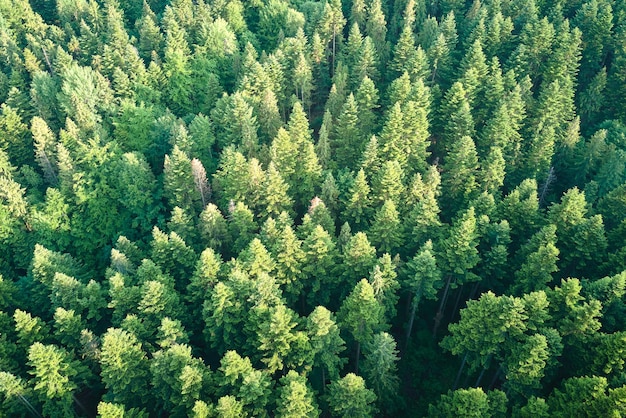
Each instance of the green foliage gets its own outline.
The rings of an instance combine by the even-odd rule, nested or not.
[[[373,416],[376,410],[372,404],[376,401],[376,396],[371,390],[366,387],[363,378],[352,373],[349,373],[342,378],[334,381],[329,385],[327,397],[332,416],[339,417],[369,417]]]
[[[493,417],[502,416],[506,411],[506,395],[499,391],[495,391],[486,393],[480,388],[471,388],[452,391],[445,395],[434,405],[429,406],[428,417]]]
[[[0,2],[0,352],[0,416],[195,416],[199,417],[356,416],[621,416],[623,412],[626,240],[626,9],[621,2],[605,0],[546,1],[288,0],[13,1]]]

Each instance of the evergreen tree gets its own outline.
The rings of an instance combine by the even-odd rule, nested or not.
[[[407,347],[410,342],[415,316],[422,298],[431,299],[436,299],[437,293],[439,289],[443,284],[441,278],[441,272],[437,265],[436,259],[433,250],[432,241],[429,240],[421,247],[419,252],[406,264],[406,277],[404,281],[403,286],[409,291],[411,303],[411,310],[406,333]]]
[[[365,139],[377,126],[377,116],[375,112],[378,107],[379,109],[379,93],[375,84],[370,77],[364,76],[361,81],[355,95],[358,111],[358,119],[361,130],[361,136]]]
[[[102,368],[101,377],[112,401],[121,403],[127,406],[141,406],[146,404],[147,399],[141,396],[148,396],[148,359],[136,337],[132,333],[116,328],[109,328],[103,337],[102,342],[100,362]]]
[[[371,390],[366,388],[363,378],[352,373],[349,373],[342,378],[333,382],[329,385],[327,398],[332,416],[337,417],[369,417],[374,416],[376,410],[372,404],[376,401],[376,395]]]
[[[334,274],[337,268],[336,264],[339,255],[331,236],[322,226],[317,225],[305,239],[302,244],[302,249],[304,253],[304,261],[302,264],[302,271],[306,278],[303,282],[308,289],[309,282],[311,287],[309,292],[306,292],[308,303],[312,306],[318,304],[325,305],[329,303],[331,294],[335,291],[338,284]]]
[[[288,193],[289,186],[284,180],[273,162],[270,162],[265,179],[262,186],[265,191],[261,197],[263,210],[261,212],[262,216],[277,216],[282,212],[289,209],[293,203]]]
[[[362,168],[358,173],[352,186],[350,192],[350,197],[346,207],[346,214],[350,222],[354,225],[358,227],[366,226],[368,222],[371,202],[370,197],[370,189],[364,172]]]
[[[447,156],[443,167],[442,178],[442,194],[445,198],[444,202],[447,203],[445,206],[448,217],[455,210],[462,207],[463,202],[469,202],[474,196],[477,188],[476,179],[478,172],[478,159],[473,141],[470,137],[464,136],[456,141],[452,146],[450,152]]]
[[[398,249],[404,241],[398,212],[394,203],[392,200],[386,200],[382,206],[375,215],[368,233],[372,237],[372,241],[374,245],[379,251],[392,253]]]
[[[362,279],[354,288],[352,292],[344,301],[338,313],[338,318],[342,329],[346,330],[354,341],[355,355],[355,368],[358,373],[361,353],[361,346],[371,343],[374,334],[384,326],[383,322],[383,311],[381,306],[375,297],[373,288],[366,279]]]
[[[375,335],[372,341],[368,346],[365,352],[362,370],[367,382],[377,396],[377,401],[381,409],[389,413],[397,410],[397,403],[400,380],[397,374],[397,366],[396,364],[399,359],[395,341],[391,335],[385,332],[382,332]]]
[[[277,402],[277,416],[282,417],[318,417],[320,412],[315,403],[312,391],[307,386],[305,377],[297,374],[294,370],[287,372],[287,375],[281,378],[280,398]]]
[[[338,165],[342,167],[352,167],[362,153],[363,147],[359,125],[358,115],[359,111],[354,95],[350,94],[344,104],[336,123],[334,135],[336,139],[333,152]]]

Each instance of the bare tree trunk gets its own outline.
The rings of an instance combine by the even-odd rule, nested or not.
[[[456,390],[458,385],[458,383],[467,360],[467,353],[466,353],[463,358],[462,362],[457,373],[453,387],[453,390]]]
[[[479,385],[486,371],[486,368],[483,368],[479,376],[478,377],[476,382],[474,386],[477,387],[475,388],[479,387]]]
[[[42,52],[44,56],[47,66],[51,74],[54,75],[55,73],[50,61],[47,53],[45,49],[45,48],[42,47]]]
[[[335,64],[336,44],[336,26],[333,22],[333,44],[332,59],[331,76],[333,76],[334,78]]]
[[[407,327],[406,342],[405,350],[408,349],[415,317],[418,305],[421,298],[421,287],[414,297],[411,304],[411,314],[410,312],[409,322]]]
[[[460,302],[461,297],[463,292],[464,286],[464,284],[459,287],[457,292],[457,296],[454,307],[451,313],[450,319],[453,320],[458,309]]]
[[[443,310],[447,301],[449,293],[449,289],[452,278],[452,276],[449,276],[446,285],[437,313],[435,317],[435,322],[433,330],[433,339],[435,338],[443,315]]]
[[[497,381],[502,370],[502,366],[500,366],[496,372],[488,388],[488,390],[492,390]]]

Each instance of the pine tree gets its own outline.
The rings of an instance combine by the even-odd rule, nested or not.
[[[343,254],[344,275],[346,278],[346,285],[350,287],[360,279],[368,276],[376,261],[375,257],[376,249],[371,246],[366,234],[362,232],[358,232],[350,237],[343,249]]]
[[[367,225],[369,219],[371,207],[370,188],[364,172],[362,168],[358,173],[352,186],[349,193],[350,197],[345,210],[348,220],[354,225],[358,227],[362,227]]]
[[[440,245],[439,256],[442,259],[440,264],[443,268],[446,275],[452,275],[463,281],[473,281],[471,270],[479,261],[479,257],[477,249],[478,237],[476,226],[475,208],[471,207],[456,219],[446,238],[441,241]]]
[[[218,207],[211,203],[210,202],[201,213],[199,219],[198,226],[203,242],[209,247],[219,250],[223,244],[229,240],[227,223]]]
[[[352,4],[350,16],[350,21],[357,24],[362,27],[366,26],[365,25],[366,19],[366,5],[365,0],[353,0]]]
[[[382,206],[375,215],[368,233],[372,238],[372,242],[379,251],[392,253],[398,250],[404,241],[400,220],[396,206],[392,200],[386,200]]]
[[[379,202],[383,203],[387,200],[391,200],[398,204],[401,196],[404,192],[405,188],[402,182],[404,173],[399,162],[395,161],[386,161],[382,166],[377,178],[372,183],[372,192]]]
[[[363,36],[362,36],[359,24],[353,23],[350,28],[345,45],[342,49],[343,59],[343,63],[349,68],[351,83],[353,87],[360,81],[355,73],[356,68],[359,61],[363,43]]]
[[[384,327],[383,320],[383,309],[375,297],[373,288],[366,279],[362,279],[354,288],[354,289],[346,298],[343,302],[338,312],[338,318],[341,328],[346,330],[354,341],[355,357],[355,369],[358,374],[359,362],[361,354],[361,346],[370,343],[375,333]]]
[[[501,148],[494,146],[487,155],[484,160],[480,161],[480,168],[477,174],[477,179],[481,189],[489,193],[496,195],[504,183],[505,176],[506,162],[504,159]]]
[[[296,236],[292,228],[288,226],[285,227],[280,235],[275,252],[276,266],[276,278],[279,284],[283,285],[289,301],[292,303],[300,297],[304,284],[300,278],[302,271],[302,265],[305,255],[301,247],[302,243]]]
[[[440,210],[437,199],[440,193],[440,187],[441,179],[439,172],[435,166],[431,166],[424,177],[418,173],[414,176],[408,191],[407,204],[409,211],[404,221],[407,236],[412,237],[406,241],[410,248],[416,248],[423,243],[434,234],[436,235],[437,229],[441,224],[439,217]]]
[[[46,345],[36,342],[28,350],[28,363],[32,368],[31,373],[34,377],[35,384],[34,388],[43,403],[42,411],[46,416],[57,417],[67,416],[67,414],[72,414],[73,400],[73,393],[77,388],[76,375],[84,371],[80,364],[65,350],[52,345]]]
[[[421,247],[419,251],[406,265],[406,277],[404,281],[404,287],[409,291],[411,304],[411,311],[406,333],[406,340],[407,348],[410,343],[414,320],[420,303],[422,298],[431,299],[436,299],[437,293],[443,284],[441,272],[437,264],[433,249],[432,241],[429,240]]]
[[[187,290],[187,297],[191,302],[199,305],[209,293],[209,291],[218,283],[218,277],[222,264],[222,257],[211,248],[206,248],[200,255],[196,265],[196,268],[190,280]]]
[[[367,21],[365,27],[367,36],[371,38],[376,49],[377,53],[381,60],[381,64],[383,65],[387,62],[389,54],[389,44],[386,39],[387,33],[387,23],[382,8],[382,4],[381,0],[375,0],[368,5],[367,14]]]
[[[353,71],[353,85],[357,85],[359,81],[366,77],[368,77],[374,80],[378,80],[380,73],[378,69],[380,65],[376,49],[370,37],[366,36],[363,41],[363,43],[358,56],[358,60]]]
[[[325,4],[323,15],[320,22],[321,28],[321,32],[320,34],[327,43],[331,42],[331,52],[332,56],[331,71],[334,75],[337,48],[337,44],[343,39],[342,34],[346,22],[342,10],[341,2],[337,0],[333,0],[330,2]]]
[[[393,262],[389,253],[385,253],[380,258],[370,273],[369,280],[374,292],[376,298],[383,308],[383,312],[388,323],[391,323],[395,317],[397,312],[396,308],[398,301],[398,291],[400,287],[399,283],[397,279],[396,266],[397,259]]]
[[[102,344],[100,362],[102,368],[101,377],[114,402],[119,402],[127,406],[140,406],[146,403],[147,399],[140,397],[148,395],[148,361],[145,353],[134,335],[123,330],[115,328],[109,328],[103,337]]]
[[[379,93],[372,79],[365,75],[361,80],[355,96],[359,112],[358,117],[362,137],[365,138],[377,127],[377,116],[375,111],[379,106]]]
[[[400,101],[397,101],[388,112],[383,128],[380,135],[380,142],[381,156],[383,160],[395,160],[399,162],[402,167],[405,167],[408,159],[407,151],[410,145],[406,142],[409,138],[405,137],[403,113]]]
[[[178,206],[190,213],[196,213],[196,203],[201,201],[201,195],[195,187],[191,161],[186,153],[174,145],[171,155],[166,155],[164,165],[164,192],[172,207]]]
[[[254,220],[254,215],[246,205],[240,202],[239,202],[233,206],[228,219],[228,230],[233,240],[232,247],[232,253],[237,254],[244,248],[245,248],[252,239],[258,227]]]
[[[358,114],[359,110],[353,94],[350,94],[344,104],[336,123],[334,135],[336,139],[333,152],[337,164],[341,167],[352,167],[361,154],[364,147],[362,142],[361,133],[359,126]]]
[[[369,385],[377,396],[377,401],[380,409],[390,413],[398,409],[398,395],[400,380],[397,374],[397,363],[399,359],[398,352],[394,338],[389,334],[384,331],[375,335],[372,341],[365,350],[362,371],[365,378]]]
[[[53,186],[57,185],[58,181],[57,167],[58,163],[56,159],[56,140],[54,135],[44,120],[38,117],[33,117],[31,124],[31,131],[35,148],[35,157],[44,174],[46,181]]]
[[[449,217],[456,210],[463,207],[463,204],[470,201],[474,195],[477,188],[476,179],[478,172],[478,160],[473,140],[469,136],[464,136],[453,143],[450,152],[447,156],[444,164],[441,178],[442,182],[443,196],[445,196],[445,204],[446,213]]]
[[[413,62],[416,51],[415,40],[412,29],[410,25],[407,25],[403,28],[397,43],[394,48],[393,60],[390,67],[397,73],[401,74],[411,70],[410,64]]]
[[[313,393],[307,384],[306,378],[291,370],[285,376],[280,379],[281,386],[280,390],[280,397],[277,402],[277,417],[305,417],[314,418],[319,416],[320,412],[314,399]]]
[[[441,138],[443,143],[438,146],[440,152],[449,151],[459,140],[465,136],[474,137],[474,122],[472,117],[470,104],[467,97],[467,91],[461,82],[456,82],[445,94],[440,113],[442,130]]]
[[[534,235],[526,244],[522,246],[520,259],[525,260],[515,275],[516,280],[513,287],[520,290],[516,293],[524,294],[534,291],[541,290],[553,280],[552,274],[558,271],[557,263],[559,254],[559,250],[556,246],[556,227],[553,225],[547,225]]]
[[[262,201],[261,205],[263,208],[260,214],[264,217],[273,216],[277,216],[282,212],[290,209],[292,205],[292,201],[288,193],[289,186],[284,180],[273,162],[270,162],[264,182],[262,186],[264,191],[261,197]]]
[[[293,311],[281,304],[269,309],[266,316],[262,317],[262,321],[259,325],[257,330],[258,348],[263,354],[262,362],[266,364],[269,371],[272,372],[282,370],[284,366],[283,362],[285,357],[288,355],[291,349],[291,344],[295,338],[292,330],[296,325],[295,319],[296,315]]]
[[[352,373],[349,373],[342,378],[333,382],[329,385],[327,398],[332,417],[372,417],[377,412],[372,404],[377,400],[376,395],[371,390],[366,388],[363,378]]]

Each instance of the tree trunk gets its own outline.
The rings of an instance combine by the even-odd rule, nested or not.
[[[435,317],[435,322],[433,330],[433,339],[435,338],[443,315],[443,310],[447,301],[449,293],[449,289],[452,278],[452,276],[449,276],[446,285],[437,313]]]
[[[457,311],[459,307],[460,301],[463,291],[464,288],[464,284],[458,288],[456,301],[450,317],[450,321],[452,321],[454,318]]]
[[[332,59],[331,76],[333,76],[334,78],[335,64],[336,44],[336,26],[333,22],[333,44]]]
[[[419,302],[421,298],[421,287],[417,293],[414,297],[411,306],[411,311],[409,321],[407,328],[406,341],[405,351],[408,348],[410,341],[414,320]]]
[[[467,357],[467,353],[466,353],[463,358],[462,362],[457,373],[454,384],[453,389],[454,390],[456,390],[460,378],[463,370],[466,363]]]
[[[496,372],[489,386],[488,390],[492,390],[497,381],[502,370],[502,366],[500,366]]]
[[[478,388],[481,381],[487,369],[485,368],[483,368],[479,376],[478,377],[476,382],[474,386],[477,388]]]
[[[359,371],[359,367],[360,349],[360,342],[357,342],[356,349],[356,355],[355,368],[355,372],[358,376]]]
[[[477,281],[475,285],[474,286],[471,291],[468,299],[474,299],[474,296],[475,298],[477,292],[480,285],[480,281]]]

